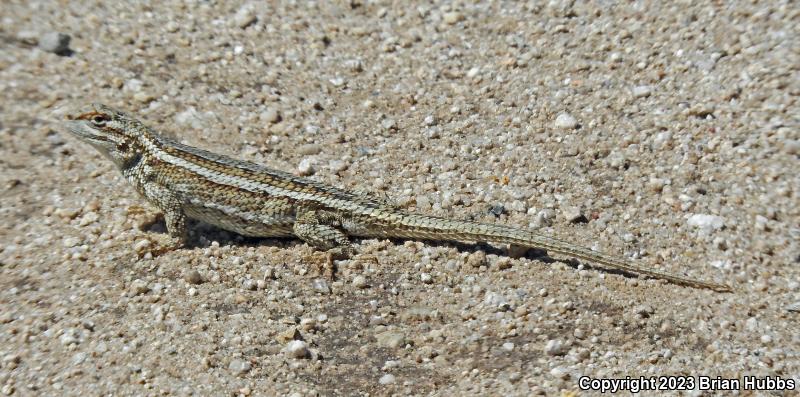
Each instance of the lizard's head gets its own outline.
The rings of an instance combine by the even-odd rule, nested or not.
[[[121,168],[125,168],[134,160],[140,158],[142,146],[138,140],[147,129],[140,122],[124,113],[101,104],[92,104],[74,114],[68,115],[65,124],[69,132],[83,141],[90,144]]]

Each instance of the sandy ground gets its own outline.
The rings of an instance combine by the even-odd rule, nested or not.
[[[599,394],[581,389],[581,380],[673,376],[671,386],[699,389],[701,377],[742,380],[750,376],[795,383],[776,395],[797,395],[800,366],[800,219],[799,180],[800,8],[796,2],[636,2],[563,5],[559,2],[429,3],[350,1],[271,4],[189,1],[147,7],[104,2],[4,0],[0,10],[0,391],[5,395],[454,395]],[[298,240],[247,239],[201,224],[192,225],[192,246],[153,258],[145,253],[150,236],[165,232],[163,223],[105,158],[65,133],[56,120],[63,108],[103,102],[136,114],[150,126],[192,145],[393,199],[407,210],[533,228],[663,270],[733,285],[735,293],[723,294],[627,276],[536,252],[509,256],[504,247],[375,240],[358,240],[359,258],[338,263],[338,280],[326,280],[318,269],[322,256]]]

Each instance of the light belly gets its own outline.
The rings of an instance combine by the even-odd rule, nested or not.
[[[286,237],[293,236],[292,226],[294,222],[294,215],[280,213],[274,214],[256,213],[239,211],[233,208],[201,206],[189,204],[184,206],[184,211],[188,217],[246,236],[255,237]]]

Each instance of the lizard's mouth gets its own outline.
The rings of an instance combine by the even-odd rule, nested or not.
[[[109,141],[105,136],[94,133],[93,129],[86,124],[88,123],[84,120],[78,120],[68,115],[67,119],[64,123],[68,131],[79,138],[86,140],[96,141],[101,142],[107,142]]]

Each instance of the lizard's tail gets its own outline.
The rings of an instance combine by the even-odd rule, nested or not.
[[[569,243],[565,241],[531,231],[500,225],[454,220],[419,214],[405,214],[402,225],[384,229],[393,231],[385,233],[385,237],[473,242],[506,243],[530,248],[541,249],[563,255],[596,263],[609,268],[666,280],[678,284],[699,288],[705,288],[720,292],[732,292],[731,288],[727,285],[701,281],[678,275],[636,265],[630,261]]]

